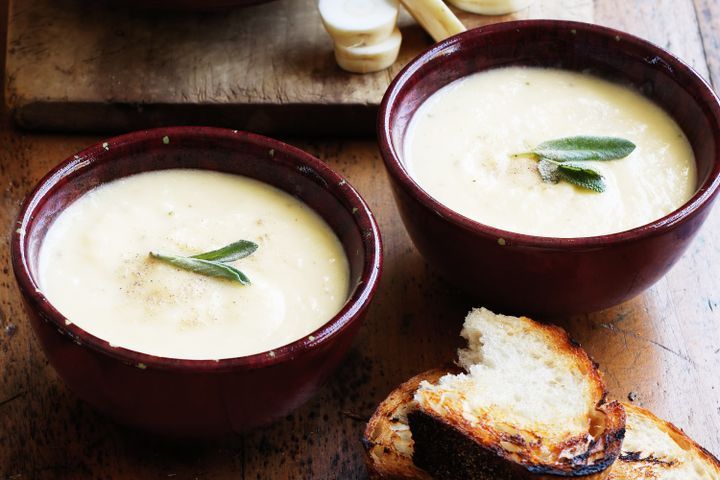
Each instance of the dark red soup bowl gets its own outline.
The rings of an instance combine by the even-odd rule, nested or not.
[[[169,12],[176,11],[197,11],[202,12],[224,10],[236,7],[244,7],[268,2],[273,0],[112,0],[116,5],[123,6],[127,5],[138,8],[144,8],[154,10],[163,9]]]
[[[33,328],[51,364],[74,392],[93,406],[122,423],[171,436],[213,436],[248,430],[280,418],[310,398],[338,365],[351,344],[376,289],[382,262],[380,233],[371,211],[353,187],[319,160],[298,149],[275,140],[248,133],[215,128],[179,127],[143,131],[116,137],[78,153],[51,171],[28,196],[21,210],[12,243],[13,267]],[[187,360],[159,357],[113,346],[68,322],[44,296],[38,282],[38,254],[49,227],[61,212],[82,194],[105,182],[141,172],[174,168],[204,169],[242,175],[273,185],[299,198],[321,216],[338,235],[349,261],[351,288],[343,309],[315,332],[292,343],[261,354],[218,360]]]
[[[439,43],[412,61],[395,79],[384,96],[378,119],[379,143],[402,219],[417,248],[435,270],[471,295],[474,301],[508,312],[542,315],[562,315],[592,312],[620,303],[638,294],[658,280],[681,256],[706,218],[715,199],[719,183],[720,109],[717,98],[708,85],[691,68],[663,49],[623,32],[584,23],[544,20],[534,20],[497,24],[465,32]],[[517,65],[559,68],[590,73],[633,87],[665,109],[683,129],[693,147],[697,162],[698,184],[696,193],[688,202],[665,217],[643,226],[619,233],[585,238],[553,238],[519,234],[479,223],[451,210],[429,195],[410,177],[404,163],[403,142],[411,118],[421,104],[438,89],[459,78],[488,69]]]

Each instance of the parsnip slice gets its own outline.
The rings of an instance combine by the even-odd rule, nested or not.
[[[399,29],[395,28],[388,39],[376,44],[357,47],[351,47],[335,44],[335,55],[338,65],[345,70],[354,73],[367,73],[383,70],[391,66],[397,60],[402,38]]]
[[[320,0],[318,5],[323,24],[335,43],[339,45],[354,47],[377,44],[387,40],[391,35],[396,26],[398,14],[398,0]]]

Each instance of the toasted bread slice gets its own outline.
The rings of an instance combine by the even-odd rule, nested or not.
[[[611,468],[607,480],[720,480],[720,461],[685,435],[682,431],[643,408],[626,404],[625,409],[627,415],[626,434],[621,454]]]
[[[589,480],[606,478],[607,468],[619,454],[624,430],[625,413],[618,402],[605,403],[605,388],[595,365],[578,345],[571,341],[563,329],[537,323],[527,318],[497,316],[484,309],[471,311],[461,335],[468,340],[468,348],[459,352],[459,363],[466,373],[432,370],[416,376],[393,391],[379,407],[369,422],[365,435],[368,468],[372,478],[394,479],[461,478],[491,479],[554,478],[558,476],[580,476]],[[409,436],[406,423],[412,428]]]
[[[413,463],[438,479],[538,479],[545,475],[602,478],[619,453],[624,432],[625,414],[619,402],[605,403],[606,391],[596,365],[579,345],[571,340],[562,328],[538,323],[528,318],[497,315],[485,309],[475,309],[467,316],[461,335],[468,341],[468,347],[459,351],[459,365],[465,373],[445,375],[436,382],[421,382],[414,397],[417,407],[407,415],[414,442]]]
[[[624,404],[626,415],[626,432],[621,453],[607,472],[606,480],[720,480],[720,461],[711,454],[691,440],[680,430],[673,425],[660,419],[645,409],[629,404]],[[365,432],[366,460],[371,479],[396,480],[430,480],[430,475],[412,463],[413,443],[407,422],[407,413],[415,406],[413,396],[420,382],[425,381],[433,383],[448,372],[440,368],[417,375],[397,388],[380,405],[371,419]]]

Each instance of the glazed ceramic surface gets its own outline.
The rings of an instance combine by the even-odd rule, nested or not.
[[[51,171],[28,196],[21,210],[12,240],[13,268],[34,329],[49,360],[70,388],[90,404],[121,422],[155,432],[178,436],[210,436],[244,431],[285,415],[308,399],[337,366],[351,344],[376,288],[380,273],[382,258],[379,230],[370,210],[352,186],[311,155],[278,141],[244,132],[200,127],[175,127],[130,133],[93,146],[73,156]],[[275,186],[299,198],[319,214],[339,237],[349,261],[351,288],[348,301],[339,313],[311,335],[270,352],[221,360],[183,360],[153,356],[113,346],[69,323],[47,300],[39,289],[37,281],[38,252],[49,226],[62,210],[81,195],[100,184],[136,173],[171,168],[195,168],[245,175]]]
[[[497,24],[468,31],[438,44],[419,56],[399,74],[386,92],[378,118],[378,139],[402,218],[416,246],[432,266],[446,278],[470,294],[477,304],[491,306],[504,312],[543,315],[575,314],[596,311],[622,302],[638,294],[663,276],[683,253],[710,211],[720,182],[720,108],[717,98],[708,85],[692,69],[668,52],[634,36],[600,26],[574,22],[543,20],[532,20]],[[698,191],[686,204],[657,221],[625,232],[586,238],[552,238],[518,234],[478,223],[445,207],[420,188],[407,173],[402,153],[403,141],[410,119],[421,104],[438,89],[457,79],[478,71],[512,65],[551,67],[591,73],[633,87],[665,109],[681,126],[693,147],[698,169]]]

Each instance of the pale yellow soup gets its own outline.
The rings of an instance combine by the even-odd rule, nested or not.
[[[345,303],[349,288],[349,267],[342,245],[328,225],[304,203],[274,187],[246,177],[206,171],[177,169],[138,174],[107,183],[85,194],[63,211],[51,226],[40,250],[38,284],[51,303],[72,323],[111,344],[154,355],[186,359],[218,359],[248,355],[271,350],[311,334],[335,315]],[[248,275],[251,285],[199,275],[149,258],[149,251],[188,256],[216,249],[241,239],[253,241],[260,246],[253,254],[230,264]]]
[[[687,138],[673,119],[658,106],[632,89],[590,75],[555,69],[511,67],[477,73],[458,80],[437,91],[424,102],[411,119],[403,148],[403,158],[409,174],[427,193],[449,208],[483,224],[514,232],[550,237],[585,237],[619,232],[643,225],[662,217],[683,205],[695,193],[697,180],[694,155]],[[623,137],[637,145],[635,151],[624,159],[586,163],[605,177],[606,191],[597,193],[564,182],[546,184],[537,172],[537,162],[529,158],[514,158],[513,154],[527,152],[545,141],[580,135]]]

